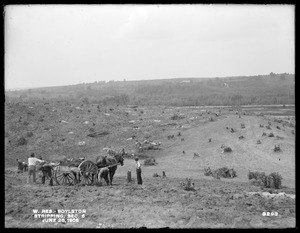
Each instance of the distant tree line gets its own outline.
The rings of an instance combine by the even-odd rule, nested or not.
[[[270,75],[263,76],[261,75],[249,77],[235,77],[202,79],[195,79],[190,82],[181,82],[175,79],[169,80],[134,81],[99,83],[81,84],[70,86],[52,88],[35,89],[19,91],[6,92],[6,96],[18,98],[21,101],[37,99],[51,100],[67,100],[76,103],[112,105],[116,104],[121,105],[126,105],[130,104],[184,106],[220,106],[264,104],[295,104],[295,76],[287,73],[279,74],[270,73]]]

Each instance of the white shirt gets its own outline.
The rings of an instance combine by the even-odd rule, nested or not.
[[[35,165],[37,164],[37,162],[41,163],[45,161],[38,159],[34,157],[30,157],[29,159],[28,157],[28,166]]]
[[[139,161],[136,161],[136,167],[137,169],[141,168],[141,165]]]

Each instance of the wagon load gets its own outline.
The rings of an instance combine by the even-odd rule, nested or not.
[[[61,162],[60,165],[63,166],[73,167],[77,167],[79,166],[81,162],[85,160],[85,158],[70,158],[72,159],[67,159]]]

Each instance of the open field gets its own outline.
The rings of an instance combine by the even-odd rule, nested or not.
[[[240,115],[236,113],[236,109],[231,107],[221,108],[192,107],[102,106],[89,104],[75,105],[66,101],[40,102],[7,102],[5,112],[5,227],[99,228],[106,227],[118,228],[145,227],[155,228],[160,227],[183,228],[283,228],[295,226],[295,199],[289,197],[268,199],[262,196],[252,196],[248,192],[266,192],[295,194],[295,106],[243,106]],[[158,164],[154,166],[146,166],[142,167],[143,185],[126,182],[127,171],[131,170],[135,179],[135,163],[133,159],[126,158],[123,166],[119,166],[116,172],[113,186],[54,186],[42,185],[39,177],[36,185],[26,183],[27,173],[17,173],[16,158],[26,162],[31,151],[49,161],[55,157],[64,155],[70,158],[84,157],[94,162],[97,156],[106,154],[103,147],[111,147],[119,150],[123,148],[129,153],[136,153],[135,144],[136,140],[141,142],[146,139],[156,142],[161,142],[160,150],[147,150],[142,153],[143,157],[154,157]],[[32,209],[86,209],[85,218],[80,218],[78,223],[43,223],[41,219],[34,218]],[[278,190],[265,189],[249,182],[247,175],[249,170],[268,173],[277,172],[282,176],[282,188]],[[225,166],[235,169],[237,177],[230,179],[223,178],[219,179],[204,175],[204,168],[218,169]],[[190,176],[195,184],[195,191],[186,191],[179,184]],[[93,132],[108,132],[105,136],[93,137],[86,136]],[[271,212],[278,212],[278,216],[265,217],[261,215],[264,211]],[[231,153],[222,153],[223,144],[233,149]],[[168,178],[153,177],[154,172],[161,175],[164,170]],[[273,152],[274,145],[280,145],[281,152]],[[21,145],[19,140],[22,136],[26,141]],[[198,157],[194,159],[194,153],[199,153]],[[275,137],[267,137],[272,132]],[[229,132],[232,127],[235,132]],[[259,139],[262,144],[256,144]],[[175,136],[169,139],[170,134]],[[270,129],[265,128],[270,124]]]

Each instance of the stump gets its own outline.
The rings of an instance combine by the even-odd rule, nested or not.
[[[127,173],[127,182],[131,182],[132,181],[131,176],[131,172],[130,169]]]

